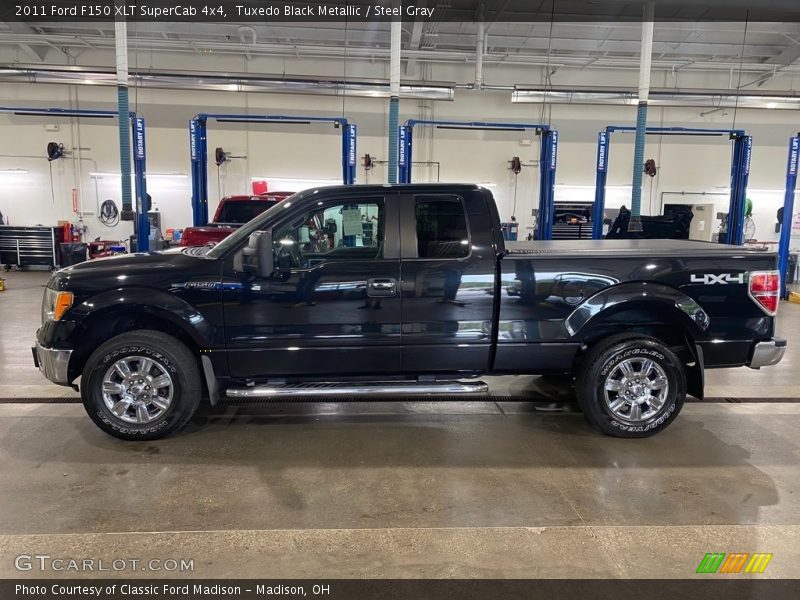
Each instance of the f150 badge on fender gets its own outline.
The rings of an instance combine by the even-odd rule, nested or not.
[[[707,285],[713,285],[720,284],[724,285],[731,284],[744,284],[744,273],[736,274],[725,273],[721,274],[692,274],[690,279],[691,283],[697,283]]]

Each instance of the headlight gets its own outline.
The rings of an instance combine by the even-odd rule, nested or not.
[[[44,294],[42,304],[42,323],[49,321],[58,321],[71,306],[73,302],[73,294],[70,292],[60,292],[47,287]]]

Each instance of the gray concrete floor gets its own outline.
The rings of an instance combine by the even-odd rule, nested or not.
[[[545,413],[539,403],[484,401],[471,402],[286,404],[206,408],[178,436],[152,443],[125,443],[100,433],[77,404],[0,404],[0,577],[18,577],[12,558],[20,553],[82,558],[193,559],[195,577],[692,577],[705,552],[772,552],[775,557],[763,577],[800,577],[800,402],[687,404],[680,418],[664,434],[645,440],[618,440],[593,433],[570,407]],[[6,276],[9,290],[0,294],[0,397],[63,396],[65,389],[47,385],[31,366],[29,346],[37,323],[43,273],[13,273]],[[798,353],[792,344],[782,365],[757,372],[746,369],[710,373],[708,395],[729,397],[798,397]],[[536,378],[504,378],[490,382],[496,394],[549,390]],[[783,304],[780,317],[781,333],[794,341],[800,306]],[[76,573],[48,573],[52,576],[76,577]],[[161,572],[157,576],[187,576]],[[123,573],[149,577],[153,573]]]

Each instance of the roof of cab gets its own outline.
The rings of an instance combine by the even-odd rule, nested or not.
[[[340,192],[353,191],[367,193],[371,193],[384,192],[388,190],[403,192],[407,191],[416,192],[427,190],[433,190],[438,192],[449,191],[461,191],[476,190],[489,191],[485,187],[477,184],[465,183],[412,183],[410,184],[366,184],[344,185],[325,186],[306,189],[305,192],[316,191],[331,191]]]

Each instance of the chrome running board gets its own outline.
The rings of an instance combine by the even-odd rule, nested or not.
[[[352,383],[325,383],[281,384],[277,385],[261,384],[244,387],[228,388],[225,395],[229,398],[297,398],[302,397],[347,398],[355,396],[378,397],[388,398],[402,396],[480,395],[488,393],[488,385],[481,381],[471,382],[443,381],[418,383],[408,382]]]

